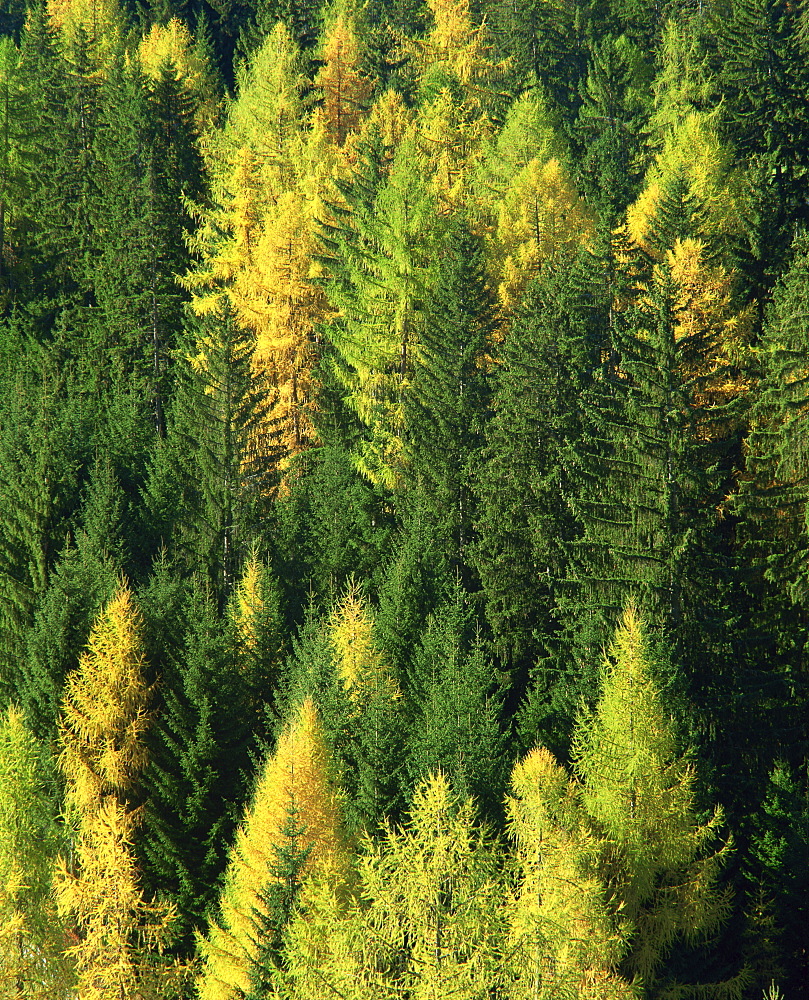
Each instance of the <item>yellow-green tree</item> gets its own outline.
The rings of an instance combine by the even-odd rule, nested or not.
[[[703,239],[715,254],[726,248],[728,241],[741,233],[743,196],[739,171],[735,169],[732,151],[720,140],[715,122],[705,113],[692,112],[665,133],[661,150],[647,172],[643,191],[627,211],[627,228],[632,239],[654,259],[662,260],[677,238],[695,237]]]
[[[490,103],[503,67],[492,60],[492,47],[486,24],[476,25],[472,17],[469,0],[428,0],[427,4],[433,19],[432,28],[423,41],[414,43],[417,66],[422,87],[428,89],[455,80],[464,87],[466,101],[480,109]]]
[[[278,856],[294,842],[296,852],[307,852],[298,877],[302,879],[316,874],[336,886],[346,886],[350,879],[350,855],[343,830],[341,798],[332,773],[330,754],[316,708],[310,698],[303,700],[282,732],[275,752],[264,765],[251,804],[238,831],[226,875],[217,918],[211,925],[207,936],[199,941],[203,967],[197,984],[200,1000],[235,1000],[248,992],[262,956],[262,931],[279,933],[282,928],[273,927],[273,914],[268,912],[267,890],[278,877]]]
[[[499,207],[495,240],[500,301],[507,314],[513,312],[528,282],[537,275],[543,262],[565,250],[572,251],[592,244],[595,238],[595,220],[576,190],[568,171],[561,160],[553,157],[543,163],[534,157],[512,179]]]
[[[504,974],[503,947],[505,928],[502,901],[505,891],[497,851],[487,835],[475,822],[472,800],[459,801],[445,776],[438,773],[416,792],[410,821],[403,830],[389,829],[378,845],[368,840],[359,865],[360,880],[356,897],[348,901],[338,899],[333,892],[315,886],[306,901],[307,907],[292,923],[287,940],[289,970],[286,977],[286,995],[295,1000],[318,1000],[329,995],[354,1000],[388,1000],[405,996],[414,1000],[470,1000],[496,994]]]
[[[56,897],[60,913],[75,920],[78,941],[68,950],[77,967],[79,1000],[118,1000],[122,997],[157,997],[149,947],[158,949],[170,926],[170,913],[163,908],[148,906],[142,895],[132,841],[140,817],[136,802],[138,780],[147,760],[145,734],[150,721],[149,708],[150,690],[146,682],[141,616],[128,585],[123,583],[99,615],[77,669],[68,679],[60,725],[61,754],[58,760],[66,781],[67,806],[76,823],[76,840],[70,856],[59,861],[56,877]],[[168,994],[173,977],[170,966],[163,967],[158,976]]]
[[[603,666],[601,696],[594,711],[580,720],[573,741],[574,766],[582,786],[582,801],[593,827],[604,840],[601,867],[613,907],[629,932],[625,968],[648,988],[654,985],[664,959],[679,936],[694,940],[717,929],[727,910],[727,899],[717,886],[717,877],[728,848],[710,849],[722,817],[718,808],[709,822],[700,824],[696,814],[693,767],[687,757],[678,752],[673,723],[656,682],[644,620],[634,608],[628,607],[621,620]]]
[[[58,822],[54,798],[54,783],[49,778],[44,749],[26,727],[22,713],[11,706],[0,720],[0,996],[6,1000],[56,1000],[72,996],[75,983],[71,960],[64,954],[68,941],[65,924],[57,913],[52,894],[53,869],[57,854],[67,846],[64,826]]]
[[[389,667],[375,640],[373,620],[367,603],[362,595],[358,584],[352,580],[343,596],[334,607],[329,619],[328,635],[333,651],[338,678],[353,700],[362,700],[398,696],[398,689]]]
[[[183,88],[195,97],[198,105],[197,120],[201,132],[206,125],[210,124],[216,113],[219,101],[213,82],[212,68],[203,56],[186,24],[174,16],[164,24],[155,23],[141,39],[138,50],[141,67],[149,78],[158,82],[163,67],[169,65],[173,67],[177,78]]]
[[[235,627],[238,646],[236,661],[248,682],[257,716],[270,704],[275,709],[274,701],[276,673],[283,648],[283,629],[279,596],[269,568],[261,562],[255,548],[246,561],[241,577],[230,600],[230,616]]]
[[[615,971],[626,949],[626,930],[607,900],[607,888],[598,871],[603,843],[591,830],[589,817],[582,803],[581,789],[545,748],[537,747],[515,766],[512,777],[512,792],[507,801],[509,829],[516,848],[517,886],[509,905],[510,955],[510,978],[508,996],[514,1000],[548,1000],[558,997],[630,1000],[636,993]]]

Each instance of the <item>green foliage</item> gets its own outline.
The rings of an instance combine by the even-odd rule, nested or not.
[[[407,749],[408,786],[417,788],[432,774],[441,770],[461,797],[473,796],[484,818],[499,820],[505,782],[506,744],[500,725],[502,698],[497,674],[485,650],[480,631],[476,634],[468,599],[457,584],[454,593],[428,619],[419,645],[412,653],[407,673],[408,680],[406,696],[409,703],[410,727]]]
[[[238,670],[235,630],[230,622],[220,619],[209,597],[192,587],[181,616],[185,631],[181,646],[164,665],[160,686],[161,708],[150,735],[150,759],[142,780],[147,802],[140,842],[146,887],[159,898],[172,902],[178,915],[173,930],[172,950],[184,957],[191,957],[195,934],[203,929],[206,917],[216,901],[227,858],[227,851],[246,795],[251,743],[249,680]]]
[[[181,347],[176,391],[167,437],[156,450],[146,497],[155,535],[172,544],[184,562],[186,572],[202,572],[221,609],[236,582],[236,574],[252,538],[256,535],[274,483],[273,440],[265,421],[268,405],[267,384],[251,368],[253,345],[247,333],[239,327],[225,302],[197,321]]]

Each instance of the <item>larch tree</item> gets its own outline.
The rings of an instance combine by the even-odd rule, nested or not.
[[[368,178],[355,177],[355,189],[346,193],[356,201],[332,243],[338,252],[326,262],[332,277],[325,288],[335,316],[323,329],[331,347],[323,363],[329,367],[349,410],[357,416],[363,435],[352,444],[353,459],[358,470],[375,484],[395,485],[405,459],[406,404],[423,327],[423,306],[431,259],[441,225],[434,215],[434,203],[420,171],[420,160],[412,142],[400,145],[386,182],[381,174],[383,151],[369,149]]]
[[[330,755],[315,704],[306,698],[294,711],[280,735],[275,753],[266,760],[233,847],[217,914],[199,945],[203,965],[198,984],[200,1000],[236,1000],[255,986],[255,969],[267,955],[267,945],[276,948],[293,908],[291,899],[273,915],[273,885],[283,885],[285,879],[296,879],[296,884],[315,874],[328,879],[336,886],[346,886],[351,879],[348,843],[343,829],[341,797],[333,775]],[[289,871],[281,872],[284,858],[289,863]],[[305,863],[299,856],[306,851]]]
[[[590,211],[577,192],[566,166],[555,157],[543,162],[535,157],[513,178],[499,206],[495,241],[496,245],[500,301],[506,313],[512,313],[529,281],[536,276],[543,263],[554,255],[594,245],[595,239],[595,221]]]
[[[502,902],[504,888],[497,850],[485,830],[476,824],[472,800],[461,800],[440,772],[417,789],[410,820],[402,830],[389,828],[378,845],[368,840],[359,863],[358,897],[342,901],[327,889],[316,886],[307,896],[307,910],[293,920],[287,936],[288,968],[285,978],[287,995],[295,1000],[317,1000],[329,994],[357,1000],[389,1000],[404,995],[417,1000],[472,1000],[497,989],[503,973],[502,948],[505,935]]]
[[[57,914],[52,894],[53,870],[58,853],[66,847],[66,829],[58,820],[56,790],[45,749],[29,731],[19,710],[11,706],[0,720],[0,908],[0,995],[11,1000],[63,1000],[72,995],[75,983],[72,963],[65,953],[68,943],[67,925]]]
[[[512,791],[507,800],[508,828],[516,849],[516,891],[508,901],[510,976],[507,996],[516,1000],[543,1000],[558,997],[629,1000],[636,995],[634,988],[616,972],[627,945],[627,932],[608,902],[607,888],[599,873],[601,841],[592,831],[582,802],[581,789],[544,747],[537,747],[515,765],[511,778]]]
[[[323,103],[322,112],[324,125],[331,141],[338,146],[343,146],[348,135],[357,128],[370,100],[373,84],[362,71],[362,51],[355,27],[348,13],[340,12],[326,28],[323,40],[322,65],[314,82],[322,93]]]
[[[259,557],[255,546],[250,552],[244,564],[239,582],[233,592],[228,609],[235,631],[236,644],[235,661],[245,682],[246,695],[255,713],[255,724],[261,732],[267,707],[275,714],[279,714],[279,677],[282,657],[286,648],[280,587],[270,568]]]
[[[245,294],[239,295],[238,306],[241,316],[256,333],[255,367],[264,373],[277,394],[268,418],[278,429],[286,459],[303,450],[316,439],[311,412],[315,405],[316,382],[312,371],[317,361],[316,328],[326,313],[326,299],[316,277],[313,203],[297,188],[280,195],[273,211],[265,216],[253,257],[253,267],[247,275]]]
[[[694,940],[716,932],[728,910],[728,898],[718,887],[717,877],[726,858],[728,846],[712,849],[723,816],[718,808],[706,823],[698,821],[694,770],[688,757],[679,751],[673,722],[666,708],[655,673],[647,627],[640,613],[630,605],[624,612],[603,665],[601,696],[594,711],[581,717],[572,744],[573,767],[581,783],[582,801],[593,828],[604,840],[600,868],[614,912],[624,921],[629,943],[623,968],[650,988],[661,982],[663,962],[679,938]]]
[[[95,623],[85,654],[67,683],[60,729],[61,749],[59,763],[67,784],[67,804],[76,824],[76,839],[70,858],[60,858],[56,879],[56,897],[61,914],[76,921],[77,942],[68,951],[76,963],[80,1000],[118,1000],[123,995],[156,997],[149,948],[160,948],[170,928],[170,910],[145,903],[131,841],[140,819],[137,801],[139,779],[146,762],[145,734],[150,722],[150,690],[145,680],[140,613],[126,584],[122,583]],[[161,971],[169,978],[170,968]]]
[[[348,817],[351,824],[370,830],[401,803],[402,731],[403,727],[401,693],[397,677],[381,647],[373,611],[356,580],[352,578],[331,612],[326,624],[326,634],[333,666],[330,688],[329,722],[335,729],[340,752],[345,764],[345,780],[348,797]]]

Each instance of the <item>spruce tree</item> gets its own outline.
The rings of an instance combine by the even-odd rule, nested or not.
[[[569,561],[565,545],[577,537],[580,530],[566,500],[577,467],[566,458],[566,451],[582,438],[582,396],[596,375],[606,342],[609,311],[610,264],[602,257],[583,251],[574,260],[549,261],[526,291],[517,315],[499,350],[499,365],[494,376],[493,415],[486,429],[486,442],[475,484],[479,507],[474,560],[479,576],[489,625],[500,665],[512,672],[512,702],[522,698],[536,662],[556,655],[559,627],[552,613]],[[542,692],[543,703],[547,700],[548,682]],[[530,723],[535,735],[538,720]]]
[[[406,747],[408,787],[418,787],[433,773],[441,769],[459,795],[474,798],[485,820],[499,820],[505,780],[506,741],[501,731],[502,695],[499,677],[487,653],[479,628],[475,627],[471,603],[457,583],[453,593],[428,619],[418,647],[412,652],[407,672],[406,698],[408,703],[409,730]]]
[[[172,941],[172,951],[186,959],[192,955],[195,933],[201,932],[218,896],[222,876],[227,862],[227,847],[233,835],[245,797],[253,741],[249,681],[238,669],[235,631],[228,620],[220,618],[209,597],[193,587],[181,614],[185,632],[180,649],[164,665],[160,686],[161,710],[149,734],[150,758],[142,779],[147,800],[138,850],[143,858],[144,882],[152,894],[171,903],[177,914]]]
[[[275,482],[274,447],[271,431],[266,425],[267,396],[264,382],[252,371],[253,346],[249,334],[237,325],[230,308],[224,298],[211,313],[194,321],[193,332],[183,340],[167,439],[156,450],[146,497],[154,533],[163,539],[182,561],[186,573],[199,573],[207,580],[221,610],[236,583],[237,574],[250,542],[257,534]]]
[[[485,355],[490,346],[497,319],[493,295],[486,280],[482,245],[463,221],[457,219],[446,239],[438,272],[425,307],[425,322],[410,395],[408,423],[411,442],[411,470],[425,496],[422,511],[429,511],[436,524],[436,533],[445,546],[447,568],[470,582],[470,556],[476,512],[472,485],[473,471],[478,464],[489,403],[489,391]]]

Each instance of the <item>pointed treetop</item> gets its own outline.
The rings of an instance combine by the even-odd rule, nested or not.
[[[105,796],[126,794],[133,788],[146,762],[146,751],[143,738],[150,721],[148,706],[150,694],[144,675],[146,665],[142,641],[142,617],[127,583],[122,580],[116,593],[100,613],[89,638],[88,649],[81,657],[78,668],[68,678],[64,702],[61,732],[64,747],[59,765],[72,784],[71,797],[84,809]]]

